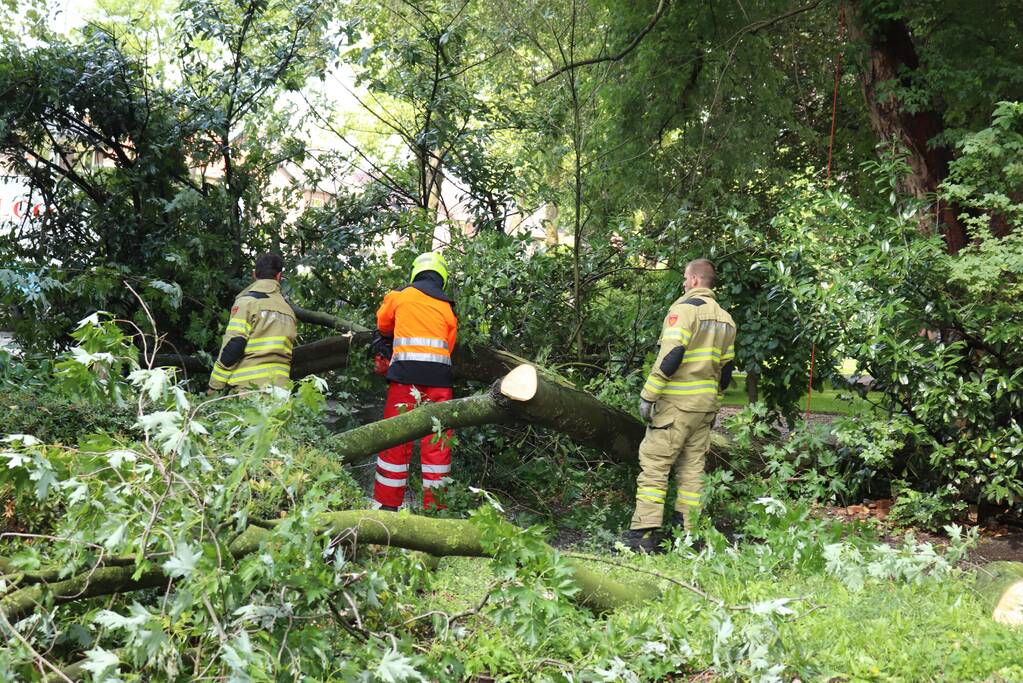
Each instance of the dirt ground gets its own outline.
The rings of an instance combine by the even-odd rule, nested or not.
[[[971,552],[968,560],[968,564],[981,565],[998,560],[1023,561],[1023,522],[1002,517],[981,525],[979,532],[980,536],[976,548]],[[885,528],[887,515],[893,501],[889,499],[863,501],[859,504],[842,507],[824,507],[821,512],[824,516],[852,521],[857,520],[863,521],[873,520]],[[947,539],[942,535],[914,529],[913,532],[919,540],[928,541],[938,546],[947,545]],[[889,528],[882,532],[882,539],[891,544],[896,544],[902,541],[906,530]],[[976,510],[971,508],[968,518],[962,522],[968,526],[977,526],[976,517]]]

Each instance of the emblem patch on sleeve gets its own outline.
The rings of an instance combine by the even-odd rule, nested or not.
[[[667,317],[668,326],[673,326],[677,323],[678,319],[678,315],[673,313]]]
[[[231,310],[231,315],[232,315],[236,314],[239,309],[239,307],[237,306],[233,306]]]

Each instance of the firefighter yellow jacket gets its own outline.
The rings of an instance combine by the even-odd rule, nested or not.
[[[668,404],[680,410],[696,412],[716,412],[720,406],[719,391],[723,367],[734,361],[736,330],[732,316],[718,305],[713,291],[706,288],[697,288],[688,291],[672,304],[665,318],[660,339],[659,353],[641,393],[642,399],[662,405]]]
[[[213,389],[220,389],[226,386],[245,388],[259,387],[269,384],[286,387],[289,379],[293,347],[297,333],[295,313],[282,296],[279,283],[273,279],[260,279],[241,292],[234,302],[220,352],[211,375],[209,386]]]

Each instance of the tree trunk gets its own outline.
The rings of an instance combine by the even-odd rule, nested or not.
[[[425,183],[425,204],[431,220],[435,223],[439,220],[439,212],[442,202],[442,191],[444,179],[443,162],[439,150],[430,150],[428,159],[425,165],[426,176]]]
[[[544,229],[545,237],[545,244],[549,247],[555,247],[559,245],[560,239],[558,231],[558,223],[559,209],[557,205],[551,201],[544,205],[543,216],[541,223]]]
[[[438,423],[445,429],[457,429],[485,424],[519,422],[549,428],[566,435],[576,443],[600,451],[616,462],[631,463],[636,461],[639,444],[645,433],[645,427],[632,416],[600,402],[584,392],[544,379],[532,365],[520,365],[484,393],[440,403],[427,403],[398,416],[364,425],[340,434],[331,445],[332,450],[348,461],[372,455],[386,448],[434,433]],[[522,383],[530,387],[530,391],[516,391]]]
[[[480,530],[470,521],[416,516],[411,514],[364,510],[350,510],[322,514],[319,519],[322,530],[328,530],[341,543],[352,546],[361,543],[411,549],[437,556],[460,556],[483,557],[489,556],[482,546]],[[164,586],[170,582],[157,561],[153,561],[154,567],[134,577],[137,570],[134,565],[107,567],[81,572],[67,579],[51,583],[37,583],[15,590],[0,599],[0,613],[10,621],[17,621],[31,613],[48,598],[59,604],[90,598]],[[575,600],[598,614],[622,607],[636,607],[659,594],[657,587],[644,582],[624,585],[573,561],[574,577],[580,588]],[[230,547],[230,553],[236,559],[258,551],[271,539],[271,531],[252,525]]]
[[[866,22],[862,0],[848,0],[851,38],[869,45],[869,62],[861,69],[860,82],[867,103],[871,125],[880,140],[900,144],[908,150],[911,173],[900,181],[900,191],[922,200],[932,199],[942,181],[947,177],[952,151],[945,147],[931,145],[931,141],[944,130],[942,112],[931,109],[911,113],[905,110],[894,94],[885,94],[885,90],[893,84],[907,84],[913,72],[919,68],[919,59],[909,28],[903,19],[871,17]],[[951,253],[957,253],[967,242],[965,230],[952,207],[933,205],[931,215],[921,220],[920,232],[931,233],[938,224],[943,226],[947,249]]]
[[[352,457],[365,457],[383,448],[431,434],[433,416],[442,419],[445,428],[459,428],[494,422],[524,422],[550,428],[565,434],[581,445],[596,449],[616,462],[635,463],[639,445],[645,433],[645,426],[630,414],[605,404],[587,393],[551,375],[544,374],[539,380],[535,399],[510,406],[504,396],[494,396],[494,387],[489,393],[440,404],[427,404],[396,418],[359,427],[338,437],[343,442],[348,438],[351,445],[342,447]],[[296,380],[306,376],[345,368],[352,347],[367,347],[372,336],[364,327],[321,313],[295,308],[300,320],[353,331],[348,334],[333,336],[296,347],[293,354],[291,378]],[[510,353],[488,347],[458,344],[453,355],[453,370],[457,379],[492,382],[529,361]],[[209,373],[209,367],[199,358],[174,354],[157,354],[154,365],[183,368],[189,373],[198,374]],[[720,448],[725,445],[721,437],[713,435],[713,447]],[[407,420],[396,425],[394,420]]]
[[[992,617],[996,622],[1016,626],[1023,625],[1023,562],[998,561],[987,564],[977,570],[975,587],[991,612]]]
[[[747,372],[746,381],[746,391],[748,403],[757,403],[759,396],[759,372]]]

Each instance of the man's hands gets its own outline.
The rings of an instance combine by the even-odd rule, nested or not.
[[[642,420],[646,423],[650,423],[652,418],[654,403],[641,398],[639,406],[639,412]]]

